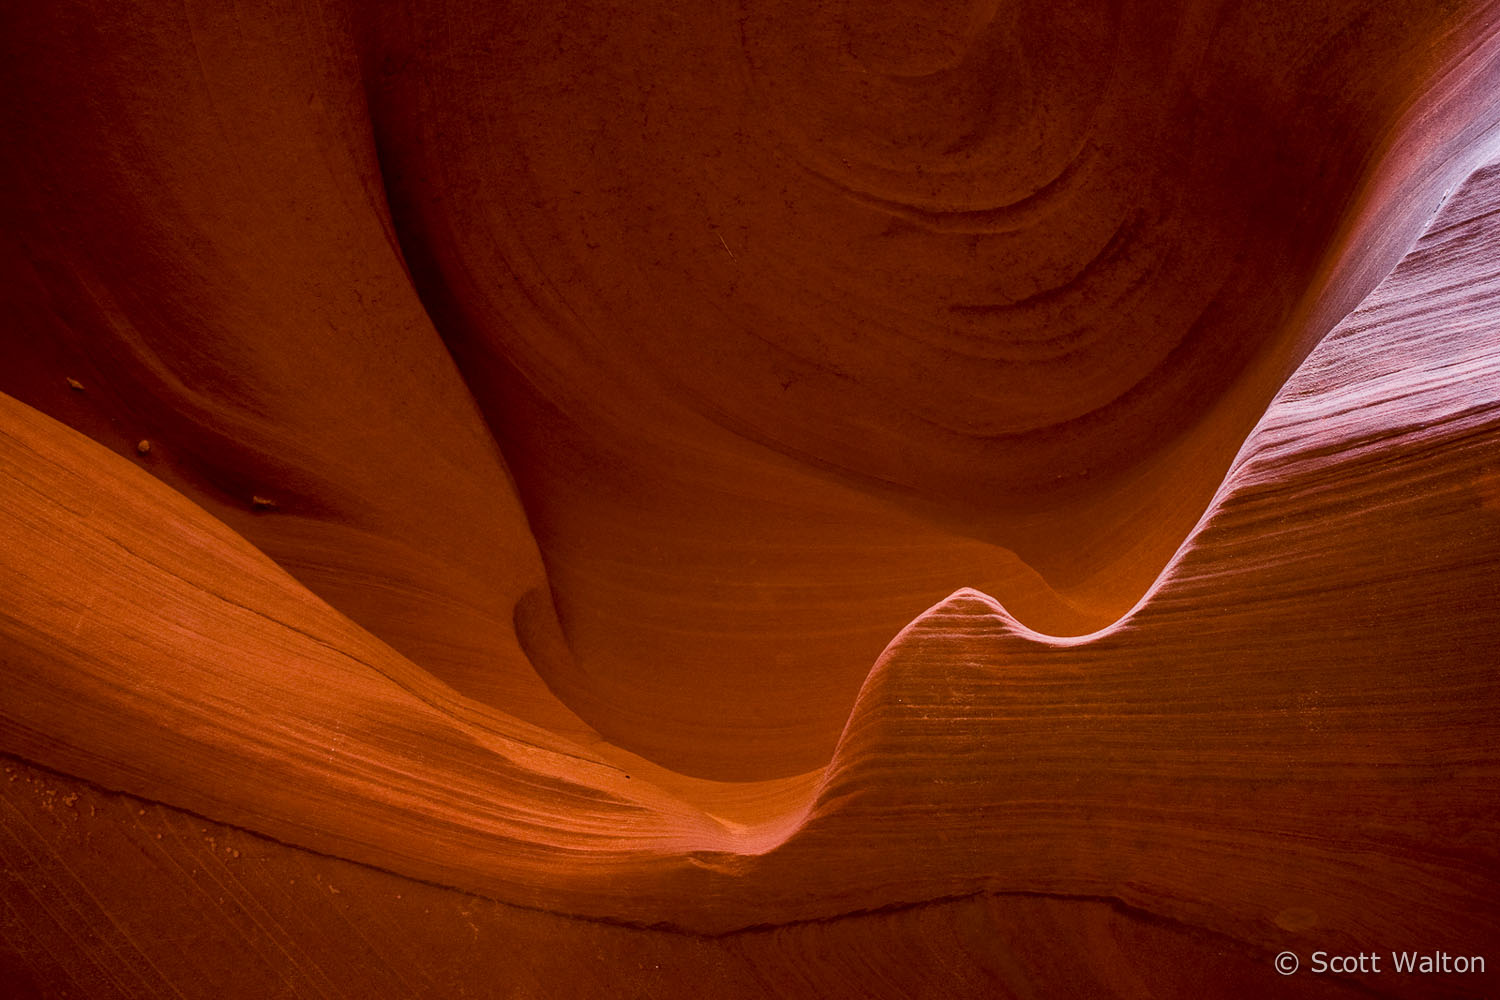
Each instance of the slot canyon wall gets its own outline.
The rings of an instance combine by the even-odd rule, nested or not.
[[[619,3],[62,1],[0,8],[0,749],[0,994],[19,997],[1486,997],[1500,993],[1500,144],[1500,2],[894,2]],[[1392,953],[1447,954],[1447,969],[1399,971]]]

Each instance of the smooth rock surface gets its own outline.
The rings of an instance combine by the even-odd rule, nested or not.
[[[1435,950],[1500,959],[1500,686],[1500,165],[1500,9],[1491,4],[896,5],[876,11],[771,2],[733,9],[583,3],[557,13],[448,0],[423,6],[55,4],[4,12],[0,114],[14,150],[0,160],[0,672],[0,972],[19,996],[1491,996],[1498,975],[1312,974],[1311,954]],[[1304,971],[1278,977],[1273,956],[1297,952]]]

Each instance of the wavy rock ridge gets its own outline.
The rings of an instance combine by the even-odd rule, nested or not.
[[[747,928],[824,920],[886,934],[881,910],[931,914],[933,942],[978,911],[1004,924],[1030,905],[1073,935],[1151,918],[1229,943],[1261,974],[1277,949],[1403,947],[1418,930],[1450,951],[1477,955],[1500,936],[1495,845],[1497,556],[1500,341],[1493,332],[1500,169],[1484,167],[1432,217],[1439,197],[1492,152],[1493,11],[1370,13],[1259,44],[1293,94],[1338,82],[1355,113],[1309,110],[1263,176],[1238,163],[1284,105],[1243,89],[1267,71],[1232,57],[1246,11],[1092,12],[1076,40],[1058,41],[1027,7],[975,13],[957,35],[916,13],[859,27],[826,11],[677,14],[587,6],[561,31],[519,15],[451,5],[413,14],[280,10],[231,24],[222,12],[27,11],[6,15],[39,52],[6,67],[8,88],[47,79],[47,52],[86,69],[41,112],[7,111],[26,148],[7,164],[12,364],[0,400],[0,750],[60,772],[330,857],[277,862],[316,872],[340,858],[554,915],[492,917],[626,949],[649,926],[743,942]],[[733,50],[703,67],[728,96],[685,106],[678,36]],[[1071,981],[1010,922],[1009,988]],[[1330,51],[1382,53],[1402,70],[1374,80],[1309,69]],[[1077,974],[1098,986],[1138,966],[1186,991],[1185,975],[1118,954]],[[1030,74],[984,91],[1004,53]],[[1348,131],[1324,156],[1312,137],[1326,120]],[[59,171],[63,144],[81,142],[98,156]],[[170,68],[189,59],[197,82],[173,97]],[[1335,327],[1425,225],[1400,267]],[[36,822],[6,821],[19,858]],[[221,171],[236,152],[277,168]],[[1456,986],[1402,982],[1401,996]]]
[[[866,908],[899,895],[938,896],[989,887],[1117,896],[1121,878],[1149,898],[1163,891],[1131,868],[1170,873],[1162,857],[1181,853],[1196,810],[1243,869],[1247,845],[1228,835],[1269,814],[1283,824],[1267,834],[1265,883],[1288,868],[1287,842],[1347,829],[1373,800],[1400,788],[1407,803],[1484,802],[1493,719],[1488,664],[1473,654],[1496,629],[1492,450],[1500,360],[1492,332],[1471,316],[1500,270],[1481,274],[1494,239],[1479,228],[1500,190],[1488,170],[1411,256],[1409,265],[1336,332],[1267,414],[1200,527],[1138,610],[1100,633],[1069,640],[1036,635],[978,592],[961,591],[909,624],[876,664],[812,801],[812,827],[770,819],[771,840],[693,809],[603,755],[463,699],[326,606],[240,539],[142,472],[24,407],[7,402],[7,590],[21,599],[7,615],[10,748],[56,767],[313,846],[474,889],[640,922],[696,922],[671,884],[720,867],[749,888],[714,887],[710,907],[742,894],[775,912],[776,887],[795,887],[778,920]],[[828,841],[863,858],[859,885],[807,891]],[[774,848],[773,870],[806,860],[806,870],[766,877],[732,859]],[[950,846],[914,868],[908,846],[938,830]],[[1151,803],[1118,831],[1102,825],[1112,807]],[[1311,614],[1324,628],[1289,645],[1284,627]],[[1089,874],[1064,875],[1087,829]],[[439,828],[455,839],[445,851],[415,850]],[[1438,259],[1466,277],[1456,284],[1419,266]],[[1475,901],[1466,890],[1439,909],[1471,914]],[[1112,880],[1109,844],[1133,843]],[[1407,875],[1413,895],[1433,895],[1421,871]],[[1370,877],[1352,873],[1351,907]],[[558,856],[582,851],[588,863],[561,864]],[[1190,865],[1182,876],[1198,885],[1205,871]],[[879,858],[901,878],[874,876]],[[1222,864],[1207,845],[1199,865]]]

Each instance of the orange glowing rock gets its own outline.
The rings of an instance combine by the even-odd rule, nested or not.
[[[868,11],[769,0],[740,9],[587,2],[557,13],[450,0],[424,5],[39,5],[7,14],[0,75],[13,154],[0,161],[6,331],[0,377],[0,746],[0,860],[10,886],[0,971],[32,994],[451,995],[485,990],[586,997],[617,986],[656,995],[1344,995],[1488,995],[1489,974],[1277,976],[1274,955],[1401,950],[1476,956],[1500,938],[1500,698],[1489,650],[1500,641],[1500,377],[1499,150],[1500,10],[1490,4],[899,5]],[[54,920],[53,890],[101,943]],[[187,929],[205,948],[164,951]]]

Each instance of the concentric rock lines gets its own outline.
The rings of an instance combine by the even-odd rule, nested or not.
[[[399,944],[418,916],[389,901],[409,893],[462,934],[552,938],[553,956],[512,954],[507,991],[584,996],[602,987],[558,956],[656,954],[681,973],[623,978],[647,994],[1240,995],[1486,995],[1490,978],[1276,977],[1270,956],[1417,947],[1480,956],[1499,939],[1494,646],[1500,637],[1500,302],[1499,13],[1492,5],[961,4],[574,5],[560,12],[451,0],[429,5],[54,5],[5,13],[4,356],[0,379],[0,749],[13,760],[0,825],[10,969],[32,992],[136,996],[226,988],[218,959],[172,959],[142,940],[190,923],[267,976],[240,993],[455,995],[496,980],[465,979]],[[320,951],[295,930],[338,880],[366,943]],[[163,902],[140,910],[98,881],[103,858]],[[43,885],[54,884],[113,956],[61,928]]]

